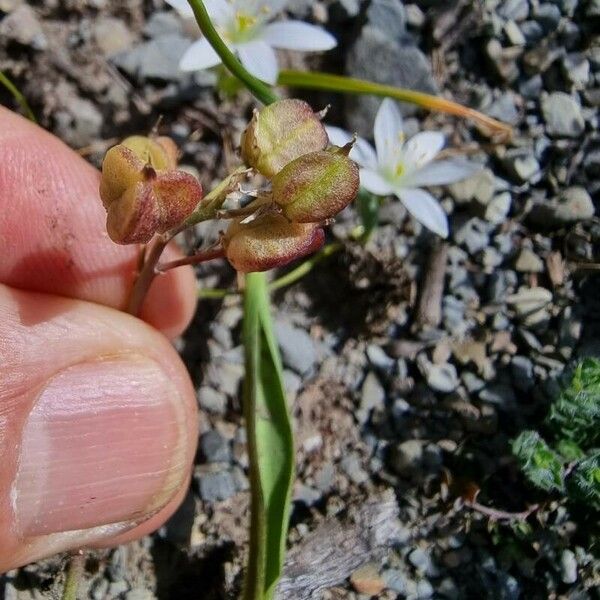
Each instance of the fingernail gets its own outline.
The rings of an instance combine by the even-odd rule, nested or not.
[[[11,497],[19,532],[25,537],[87,529],[127,521],[138,522],[164,506],[180,486],[186,474],[185,414],[175,386],[157,363],[143,356],[126,355],[73,365],[50,379],[39,395],[24,426],[18,469]]]

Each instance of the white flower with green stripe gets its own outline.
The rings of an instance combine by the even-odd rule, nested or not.
[[[389,99],[384,99],[376,116],[373,135],[375,143],[375,149],[365,140],[359,138],[349,156],[360,165],[360,183],[368,191],[379,196],[396,195],[412,216],[429,229],[442,237],[447,237],[449,232],[447,215],[436,198],[421,186],[428,186],[449,184],[470,177],[481,169],[480,165],[461,159],[450,159],[434,160],[445,144],[444,134],[434,131],[423,131],[405,141],[402,117],[395,102]],[[345,130],[336,127],[326,126],[331,144],[343,145],[349,142],[353,136]]]
[[[271,22],[284,11],[288,0],[205,0],[204,4],[213,24],[226,44],[239,58],[244,67],[254,76],[270,84],[276,83],[279,70],[276,52],[276,48],[301,51],[323,51],[335,48],[337,41],[332,35],[320,27],[300,21],[290,20]],[[201,38],[192,44],[185,53],[180,62],[180,68],[185,71],[193,71],[211,68],[221,63],[220,58],[205,38]],[[193,11],[186,0],[166,0],[184,18],[193,18]]]

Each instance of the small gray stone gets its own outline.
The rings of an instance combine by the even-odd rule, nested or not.
[[[202,500],[209,502],[215,502],[228,499],[236,493],[236,485],[235,480],[231,471],[227,470],[223,471],[208,473],[203,473],[196,477],[198,482],[199,493]]]
[[[197,396],[200,408],[212,414],[225,415],[227,408],[227,398],[225,394],[208,386],[200,386],[197,392]]]
[[[47,39],[43,32],[40,22],[35,11],[27,4],[22,4],[5,17],[0,22],[0,39],[3,38],[17,42],[25,46],[29,46],[37,50],[45,50],[48,45]]]
[[[369,5],[366,12],[366,16],[368,23],[392,39],[397,40],[406,34],[406,15],[403,3],[396,0],[372,0]]]
[[[94,600],[103,600],[107,597],[109,586],[109,582],[106,578],[102,577],[94,580],[94,581],[90,587],[90,597]]]
[[[325,462],[321,467],[314,476],[314,481],[316,486],[321,492],[325,493],[331,490],[333,486],[335,475],[335,469],[334,465],[330,462]]]
[[[486,248],[482,251],[480,259],[484,267],[486,267],[486,272],[490,272],[490,270],[501,265],[504,260],[504,256],[497,249],[492,246]]]
[[[543,80],[541,74],[537,74],[520,83],[519,87],[519,91],[521,95],[528,99],[537,99],[540,95],[543,88]]]
[[[543,28],[547,32],[553,32],[557,28],[561,18],[560,8],[554,3],[547,2],[539,4],[534,10],[534,14],[533,15],[536,20]]]
[[[414,548],[408,556],[408,560],[415,568],[428,576],[435,576],[438,574],[438,570],[433,563],[430,553],[425,551],[420,548]]]
[[[454,238],[457,244],[464,245],[472,256],[485,248],[489,243],[489,233],[490,227],[488,223],[478,218],[472,218],[465,222],[454,231]]]
[[[578,574],[577,573],[577,562],[574,554],[570,549],[565,549],[562,553],[560,559],[561,580],[566,584],[572,584],[576,582]]]
[[[505,92],[490,105],[489,107],[485,108],[485,113],[492,117],[510,124],[515,125],[520,121],[520,116],[515,104],[514,96],[512,92]]]
[[[291,403],[295,401],[296,397],[302,386],[302,378],[294,372],[284,368],[283,374],[283,378],[284,386],[289,402]]]
[[[517,292],[506,298],[506,302],[513,305],[518,315],[525,316],[546,307],[552,301],[553,297],[552,292],[542,287],[521,287]]]
[[[99,18],[94,22],[93,29],[93,33],[96,44],[100,49],[104,55],[109,57],[125,50],[130,47],[133,41],[133,37],[129,29],[121,19],[106,16]]]
[[[517,21],[525,20],[529,15],[529,6],[527,0],[505,0],[497,7],[498,15],[505,19],[509,19]]]
[[[214,360],[208,365],[205,376],[205,382],[213,388],[218,390],[230,396],[237,396],[241,380],[244,373],[244,369],[243,365],[232,362],[224,357],[217,360]]]
[[[120,580],[114,582],[110,584],[108,592],[108,597],[113,598],[118,598],[128,591],[129,587],[128,583],[124,580]]]
[[[206,462],[210,463],[215,462],[231,462],[231,449],[228,441],[216,430],[210,430],[200,436],[199,447],[200,451]]]
[[[300,375],[306,375],[312,372],[317,361],[317,355],[314,343],[309,334],[304,330],[292,325],[288,321],[279,320],[275,322],[275,334],[281,350],[283,363],[288,367]]]
[[[515,263],[515,269],[520,272],[530,272],[539,273],[544,271],[544,261],[534,252],[528,248],[523,248],[519,254]]]
[[[351,481],[357,485],[365,483],[369,478],[367,472],[363,469],[359,458],[356,453],[350,453],[342,458],[340,465],[341,470],[346,474]]]
[[[600,17],[600,0],[589,0],[587,3],[585,14],[588,17]]]
[[[505,23],[504,30],[506,35],[511,45],[516,46],[524,46],[526,43],[526,39],[524,35],[518,25],[515,21],[510,20]]]
[[[484,216],[487,221],[496,225],[502,224],[506,219],[511,209],[512,199],[510,192],[503,192],[491,198],[492,199],[486,207]]]
[[[370,371],[365,378],[361,388],[360,401],[360,408],[355,412],[359,423],[363,424],[367,422],[373,409],[380,409],[384,406],[385,398],[385,391],[375,373]]]
[[[565,78],[573,85],[575,89],[582,90],[587,86],[590,76],[590,63],[583,53],[571,53],[563,57],[561,65]]]
[[[385,351],[379,346],[374,344],[370,344],[367,346],[366,353],[369,361],[375,368],[384,373],[390,373],[394,367],[395,361],[385,353]]]
[[[395,472],[402,476],[410,476],[416,474],[422,467],[424,442],[420,440],[408,440],[392,447],[390,455],[390,468]]]
[[[144,588],[138,587],[132,589],[125,594],[124,600],[155,600],[156,596],[151,590]]]
[[[520,355],[512,356],[511,365],[511,371],[514,384],[520,391],[527,391],[531,389],[535,382],[533,362],[528,357]]]
[[[542,99],[541,106],[548,134],[555,137],[578,137],[585,131],[585,123],[581,111],[581,107],[572,97],[565,93],[561,92],[553,92]]]
[[[493,197],[496,183],[494,173],[489,169],[485,168],[478,171],[472,176],[452,184],[449,187],[450,194],[458,204],[463,204],[474,200],[483,205],[487,205]]]
[[[541,40],[544,36],[544,32],[542,27],[538,22],[533,20],[529,20],[524,22],[520,24],[521,31],[525,37],[528,45],[532,46]]]
[[[526,149],[516,148],[508,151],[502,159],[502,162],[508,173],[519,183],[524,183],[529,182],[534,183],[539,179],[540,173],[540,166],[533,152]]]
[[[434,589],[431,583],[426,579],[422,579],[417,582],[416,591],[417,596],[418,600],[426,600],[432,597],[434,593]]]
[[[321,492],[316,489],[306,485],[300,482],[299,482],[294,486],[293,501],[301,503],[307,506],[312,506],[319,502],[322,496]]]
[[[485,386],[485,381],[478,377],[474,373],[466,371],[461,374],[461,378],[465,386],[470,393],[475,393],[481,391]]]
[[[590,219],[594,216],[595,208],[592,200],[585,188],[578,186],[573,186],[563,190],[560,196],[548,202],[541,202],[534,204],[529,215],[532,222],[544,228],[548,228]]]
[[[428,384],[433,390],[444,393],[449,393],[453,391],[458,387],[459,381],[456,369],[451,363],[441,364],[442,365],[431,364],[427,370],[426,377]]]
[[[388,589],[402,596],[406,595],[407,588],[406,583],[406,578],[403,572],[398,569],[387,569],[382,572],[382,577],[385,582]]]
[[[61,138],[70,144],[75,147],[83,147],[88,145],[99,136],[103,122],[103,118],[95,104],[88,100],[75,95],[68,95],[64,105],[64,111],[57,112],[55,116],[57,123],[56,129]]]
[[[483,389],[479,394],[479,398],[483,401],[491,403],[500,406],[510,406],[515,404],[516,398],[513,388],[505,384],[493,384]]]
[[[150,16],[144,27],[144,34],[150,38],[154,38],[162,36],[166,34],[182,34],[183,32],[182,21],[175,11],[153,11]]]

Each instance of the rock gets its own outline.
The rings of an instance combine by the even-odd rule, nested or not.
[[[406,35],[406,13],[402,3],[395,0],[372,0],[369,5],[366,12],[367,23],[393,40],[397,40]]]
[[[435,566],[429,553],[420,548],[415,548],[408,556],[408,560],[413,567],[427,576],[434,577],[439,575],[439,571]]]
[[[500,42],[496,39],[490,39],[485,47],[485,52],[488,59],[498,76],[503,80],[509,82],[515,81],[519,76],[519,69],[516,62],[516,58],[522,51],[519,47],[507,48],[503,48]]]
[[[317,488],[319,490],[323,493],[329,492],[333,486],[335,475],[335,469],[334,465],[330,462],[325,462],[321,467],[314,476],[314,481]]]
[[[510,192],[502,192],[501,194],[495,195],[486,207],[484,215],[485,220],[496,225],[502,224],[506,219],[511,209],[512,199]]]
[[[540,95],[543,88],[543,80],[541,74],[537,74],[520,83],[519,87],[519,91],[521,95],[530,100],[537,99]]]
[[[524,35],[518,25],[515,21],[510,20],[505,23],[504,30],[506,35],[511,45],[516,46],[524,46],[526,43],[526,39]]]
[[[424,13],[418,5],[413,3],[405,5],[405,9],[407,24],[415,29],[419,29],[423,27],[426,21],[426,17]]]
[[[543,272],[545,268],[543,260],[534,252],[528,248],[523,248],[519,254],[515,263],[515,269],[520,272],[531,272],[538,273]]]
[[[368,420],[373,409],[383,408],[385,400],[385,391],[374,372],[369,372],[365,378],[361,389],[360,400],[360,407],[356,412],[356,416],[360,424],[365,424]]]
[[[0,21],[0,39],[4,38],[32,48],[36,50],[45,50],[48,45],[47,39],[43,32],[40,22],[35,11],[27,4],[23,4],[17,7]]]
[[[197,396],[200,408],[212,414],[223,415],[226,413],[227,407],[227,398],[225,394],[208,386],[200,386],[197,392]]]
[[[560,558],[560,563],[561,579],[564,584],[572,584],[576,582],[578,574],[577,573],[577,562],[574,553],[568,549],[564,549]]]
[[[514,355],[511,360],[511,372],[514,384],[520,391],[528,391],[533,387],[535,382],[533,362],[528,357],[520,355]]]
[[[392,591],[401,596],[405,596],[407,589],[406,582],[406,578],[403,572],[398,569],[387,569],[381,574],[386,584],[386,588]]]
[[[480,400],[504,407],[514,405],[516,402],[516,397],[513,388],[504,384],[493,384],[483,389],[479,394]]]
[[[513,305],[518,315],[524,316],[543,308],[552,302],[553,296],[552,292],[542,287],[532,287],[534,288],[521,287],[516,294],[511,295],[506,298],[506,302]]]
[[[580,90],[585,89],[590,79],[590,63],[583,53],[572,53],[564,56],[561,63],[563,74],[567,80],[575,87],[573,88]]]
[[[497,249],[491,246],[484,249],[481,254],[480,258],[481,262],[486,269],[486,272],[489,272],[496,267],[500,266],[504,260],[504,256]]]
[[[387,374],[391,373],[396,362],[389,356],[385,352],[380,346],[373,344],[368,344],[366,351],[367,357],[372,365],[380,371]]]
[[[533,16],[546,32],[550,33],[556,30],[561,19],[561,13],[559,7],[554,3],[546,2],[538,5],[534,10]]]
[[[502,164],[510,175],[519,183],[524,183],[528,182],[535,183],[540,178],[540,166],[532,150],[521,148],[515,148],[507,151],[502,160]]]
[[[223,357],[216,360],[212,360],[207,367],[204,380],[205,384],[230,396],[237,396],[239,389],[240,383],[244,373],[244,369],[243,365],[232,361],[228,358]]]
[[[431,598],[434,594],[434,589],[432,585],[427,579],[422,579],[417,582],[416,588],[417,600],[425,600]]]
[[[378,569],[376,565],[372,563],[367,563],[354,571],[350,576],[350,582],[355,591],[370,596],[376,596],[382,592],[386,586],[386,582],[380,577]]]
[[[585,12],[586,17],[594,18],[595,17],[600,17],[600,0],[588,0]]]
[[[535,224],[545,229],[590,219],[594,216],[595,208],[592,200],[585,188],[578,186],[572,186],[563,190],[560,196],[548,202],[540,202],[533,205],[528,218]]]
[[[585,131],[585,123],[581,111],[581,107],[572,97],[565,93],[561,92],[554,92],[542,98],[541,104],[542,112],[546,125],[546,129],[549,135],[556,137],[578,137]]]
[[[56,132],[61,138],[75,148],[79,148],[87,146],[99,137],[103,122],[103,118],[101,114],[94,103],[86,99],[73,94],[68,94],[65,100],[64,109],[55,113],[56,125]]]
[[[429,93],[437,93],[437,87],[433,78],[428,60],[410,38],[404,38],[400,41],[390,38],[387,33],[368,23],[348,51],[346,69],[348,75],[385,84],[417,90]],[[371,137],[374,119],[381,102],[380,98],[364,96],[348,96],[346,103],[346,116],[349,129],[367,138]],[[403,104],[400,109],[405,113],[414,111],[414,107]]]
[[[151,38],[155,38],[169,34],[183,34],[183,29],[182,20],[175,11],[153,11],[145,24],[143,31],[145,35]]]
[[[129,48],[133,42],[133,36],[128,28],[122,20],[112,17],[102,17],[94,21],[93,30],[94,40],[104,55],[110,57]]]
[[[424,442],[421,440],[409,440],[391,447],[390,459],[389,464],[391,469],[399,475],[407,477],[414,475],[421,470],[423,458]]]
[[[302,376],[307,375],[312,372],[317,361],[317,355],[314,343],[309,334],[304,330],[294,326],[287,321],[279,320],[274,323],[275,334],[281,350],[283,364]]]
[[[197,479],[199,492],[201,499],[208,502],[214,502],[226,500],[236,493],[236,486],[234,477],[231,471],[225,470],[224,471],[204,473],[194,477]]]
[[[223,437],[217,430],[210,430],[200,436],[199,445],[199,449],[205,461],[209,463],[216,462],[230,462],[232,457],[230,446],[228,440]]]
[[[483,111],[492,117],[512,125],[517,125],[520,119],[520,115],[515,105],[515,99],[512,92],[505,92]]]
[[[431,364],[427,369],[426,375],[427,383],[433,390],[444,393],[449,393],[455,390],[459,386],[459,381],[456,369],[451,363],[447,363],[439,365]]]
[[[138,587],[132,589],[125,594],[124,600],[154,600],[156,597],[154,593],[150,590],[145,588]]]
[[[369,475],[362,467],[360,459],[356,453],[352,452],[341,459],[340,466],[341,470],[346,474],[351,481],[357,485],[362,484],[369,480]]]
[[[472,256],[482,250],[489,244],[489,233],[490,227],[488,223],[478,218],[471,218],[455,229],[453,237],[457,244],[464,245]]]
[[[483,205],[487,205],[493,197],[496,183],[494,174],[490,169],[486,168],[478,171],[472,176],[452,184],[448,188],[451,195],[458,204],[463,204],[474,200]]]
[[[529,6],[527,0],[503,0],[497,8],[498,15],[507,20],[521,21],[526,19],[529,15]]]
[[[184,53],[190,45],[190,40],[178,34],[166,34],[134,47],[130,50],[118,54],[112,58],[113,62],[130,76],[139,80],[152,79],[175,82],[184,79],[189,79],[190,75],[179,70],[179,62]]]
[[[288,401],[291,405],[295,400],[298,393],[302,387],[302,378],[294,372],[284,368],[283,374],[283,378],[284,386]]]
[[[301,503],[309,507],[314,505],[319,502],[322,496],[320,491],[309,486],[303,484],[297,481],[294,486],[293,501]]]

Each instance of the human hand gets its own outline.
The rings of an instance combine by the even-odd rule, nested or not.
[[[195,304],[195,280],[190,267],[172,270],[154,282],[139,320],[119,311],[125,304],[132,282],[137,256],[137,247],[115,245],[105,232],[105,213],[98,195],[99,173],[56,138],[0,106],[0,238],[3,252],[0,274],[0,572],[67,549],[121,544],[154,530],[171,515],[185,494],[198,433],[194,391],[184,366],[167,339],[182,333],[191,318]]]

